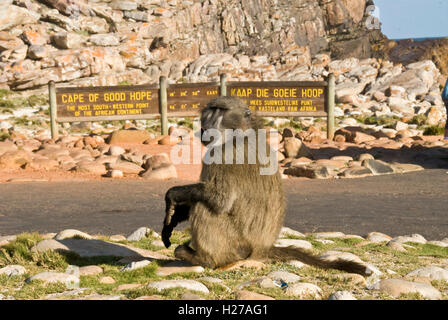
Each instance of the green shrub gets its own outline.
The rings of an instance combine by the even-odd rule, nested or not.
[[[445,128],[434,125],[433,126],[429,126],[425,128],[423,134],[427,136],[431,136],[442,135],[444,134],[444,129]]]

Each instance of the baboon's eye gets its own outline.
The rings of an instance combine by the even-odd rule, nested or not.
[[[247,117],[250,117],[251,115],[251,111],[248,109],[247,109],[244,114],[246,118]]]

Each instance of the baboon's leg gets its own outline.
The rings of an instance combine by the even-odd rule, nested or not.
[[[188,205],[176,205],[174,215],[172,215],[168,221],[167,217],[166,217],[164,222],[164,226],[162,230],[162,242],[163,240],[165,246],[168,248],[171,244],[170,240],[169,240],[173,230],[178,224],[184,221],[188,220],[189,216],[190,206]]]

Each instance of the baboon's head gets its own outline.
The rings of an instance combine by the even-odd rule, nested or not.
[[[257,123],[256,118],[246,104],[239,99],[234,97],[219,97],[209,102],[207,106],[201,111],[201,134],[203,134],[205,130],[214,129],[218,130],[222,132],[226,129],[237,129],[246,130],[250,128],[257,128]]]

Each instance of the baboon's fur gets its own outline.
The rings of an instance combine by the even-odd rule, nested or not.
[[[260,163],[248,164],[247,159],[247,141],[244,164],[203,164],[200,180],[197,184],[173,187],[166,194],[166,214],[162,236],[165,246],[170,247],[169,238],[174,227],[182,221],[189,219],[192,239],[189,246],[182,245],[175,249],[175,257],[186,260],[194,265],[200,265],[212,268],[221,267],[243,259],[286,261],[296,259],[308,264],[324,268],[334,268],[363,274],[367,271],[365,266],[351,261],[339,260],[331,262],[323,260],[301,249],[294,247],[281,248],[273,246],[279,235],[285,217],[285,199],[280,172],[273,175],[260,175]],[[221,97],[211,101],[201,112],[201,125],[204,130],[213,128],[220,130],[257,128],[257,121],[245,104],[237,98]],[[233,145],[235,155],[235,142]],[[223,147],[223,158],[225,153]]]

